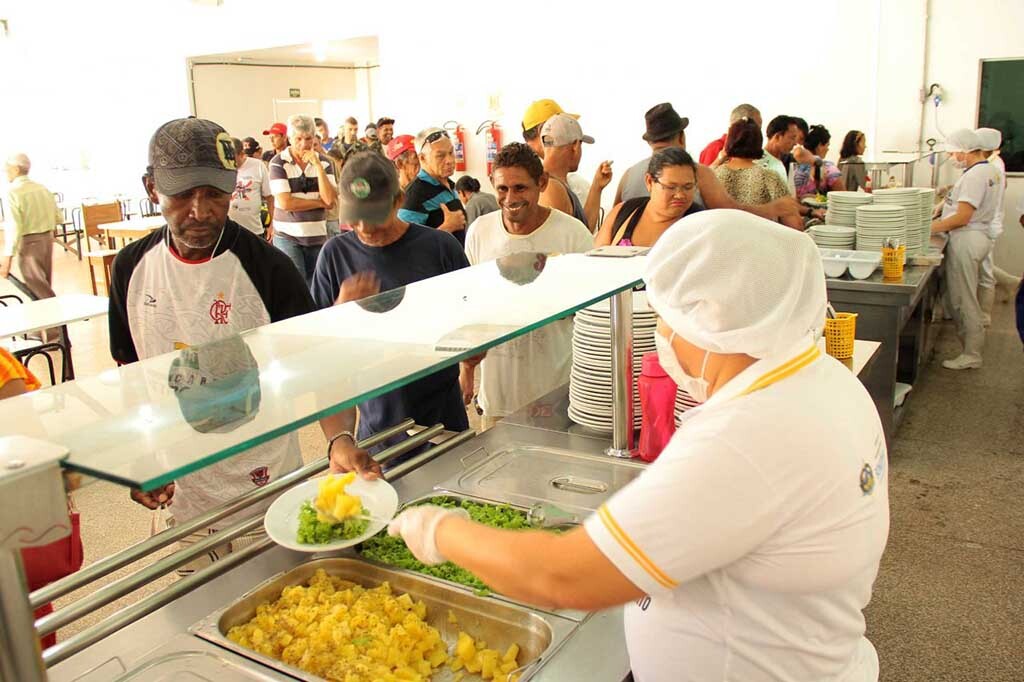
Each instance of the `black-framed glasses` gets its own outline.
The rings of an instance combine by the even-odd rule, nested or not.
[[[423,148],[442,138],[449,138],[448,132],[444,130],[439,130],[430,134],[426,137],[419,150],[421,153]]]
[[[660,179],[654,179],[654,182],[662,187],[667,192],[671,195],[676,195],[680,193],[689,194],[693,193],[697,187],[697,183],[688,183],[681,185],[667,185],[661,182]]]

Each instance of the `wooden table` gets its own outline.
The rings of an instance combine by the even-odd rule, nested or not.
[[[115,239],[130,240],[142,238],[166,224],[165,219],[160,215],[141,218],[101,224],[97,227],[103,230],[111,248],[116,248]]]
[[[53,297],[0,308],[0,338],[8,338],[56,327],[61,327],[74,322],[107,315],[109,302],[106,297],[83,294],[71,294]],[[65,354],[64,376],[66,380],[75,378],[71,356],[70,341],[64,334]]]

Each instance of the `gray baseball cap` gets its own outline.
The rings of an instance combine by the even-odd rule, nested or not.
[[[211,186],[228,194],[235,190],[237,172],[234,149],[231,138],[221,126],[209,120],[194,118],[181,118],[164,123],[154,134],[149,144],[149,161],[157,191],[165,195],[175,195],[199,186]]]
[[[393,209],[395,198],[400,192],[399,179],[394,164],[380,154],[372,151],[363,151],[349,157],[342,170],[338,187],[339,221],[350,224],[364,221],[373,224],[381,224],[387,219]]]

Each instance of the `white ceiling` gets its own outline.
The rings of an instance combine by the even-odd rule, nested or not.
[[[287,65],[376,65],[378,61],[378,40],[376,36],[367,36],[340,41],[330,41],[264,48],[225,53],[196,56],[191,57],[192,63],[225,62],[252,63]]]

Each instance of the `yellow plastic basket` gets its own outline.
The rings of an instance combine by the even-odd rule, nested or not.
[[[853,354],[857,314],[836,312],[836,318],[825,319],[826,352],[831,356],[841,360],[851,358]]]
[[[882,248],[882,256],[883,276],[885,280],[892,281],[901,281],[903,277],[906,249],[905,244],[895,248]]]

